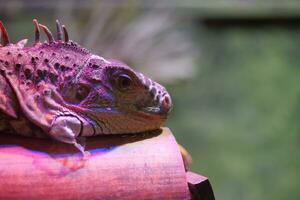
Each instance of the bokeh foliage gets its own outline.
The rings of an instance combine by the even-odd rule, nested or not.
[[[300,159],[299,111],[300,89],[299,81],[300,67],[299,27],[292,27],[268,26],[263,28],[249,27],[202,28],[197,43],[203,48],[198,62],[201,70],[195,79],[170,87],[175,103],[175,107],[168,125],[175,132],[177,139],[189,149],[194,159],[193,169],[210,177],[217,199],[243,199],[247,200],[258,199],[299,199]]]

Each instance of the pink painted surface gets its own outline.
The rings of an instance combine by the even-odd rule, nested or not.
[[[143,136],[130,137],[110,136],[87,138],[87,148],[91,153],[90,157],[86,160],[82,159],[81,154],[73,146],[42,139],[25,138],[18,136],[8,136],[4,134],[0,136],[0,199],[126,199],[190,199],[186,176],[181,156],[176,142],[169,129],[164,128],[162,133]]]
[[[190,171],[186,172],[188,178],[188,182],[192,184],[198,184],[207,180],[208,180],[208,178],[204,176],[200,175]]]

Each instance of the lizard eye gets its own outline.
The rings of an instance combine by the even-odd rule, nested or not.
[[[124,74],[121,74],[117,75],[114,79],[114,81],[117,87],[120,91],[123,91],[131,89],[132,85],[132,80],[128,75]]]

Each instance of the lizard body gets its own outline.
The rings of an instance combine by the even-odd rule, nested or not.
[[[0,131],[10,132],[32,137],[49,137],[62,142],[73,144],[84,154],[84,147],[78,142],[78,138],[104,134],[113,134],[136,133],[159,129],[166,119],[172,105],[170,96],[164,87],[140,73],[135,71],[125,64],[116,60],[107,59],[94,54],[70,40],[66,28],[57,21],[57,35],[55,39],[47,27],[34,20],[35,28],[35,43],[31,46],[25,46],[28,40],[22,40],[15,44],[10,43],[7,32],[0,20],[0,26],[2,38],[0,49]],[[49,41],[42,43],[40,42],[40,28],[46,33]]]

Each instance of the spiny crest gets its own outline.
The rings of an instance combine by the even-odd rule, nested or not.
[[[56,38],[55,40],[51,32],[48,28],[48,27],[38,22],[37,19],[34,19],[33,21],[35,28],[35,44],[40,43],[40,29],[42,29],[45,33],[48,39],[48,43],[50,44],[56,41],[63,41],[66,43],[70,42],[69,41],[69,37],[68,32],[65,26],[60,24],[59,20],[56,20],[56,24],[57,32]],[[1,20],[0,22],[1,40],[1,46],[6,46],[10,44],[9,36],[8,35],[7,31],[2,22]],[[64,40],[62,39],[64,36]]]
[[[1,37],[1,44],[2,46],[6,46],[10,43],[9,38],[7,31],[2,22],[3,21],[0,21],[0,25]]]
[[[43,29],[43,30],[47,36],[48,37],[48,41],[49,43],[53,43],[55,40],[51,32],[48,28],[48,27],[42,24],[38,23],[38,22],[35,18],[33,21],[35,25],[35,41],[36,43],[40,42],[39,39],[40,39],[39,34],[40,36],[40,31],[39,27]],[[56,40],[57,41],[61,41],[63,33],[64,33],[64,40],[66,43],[70,40],[69,39],[68,33],[65,27],[65,26],[60,24],[59,20],[56,20],[57,35]],[[63,32],[62,30],[63,28]]]

